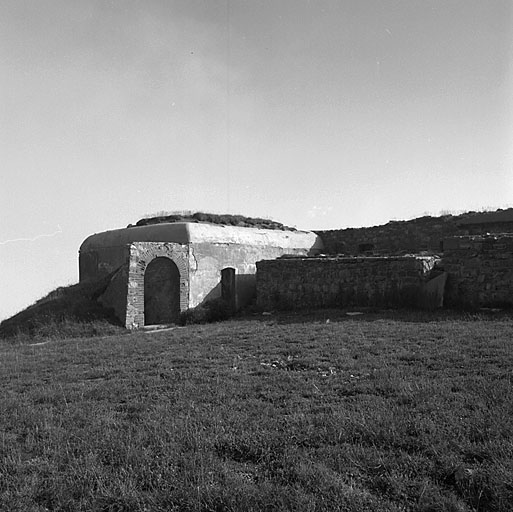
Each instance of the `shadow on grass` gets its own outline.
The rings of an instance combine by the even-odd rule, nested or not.
[[[387,309],[365,308],[342,309],[331,308],[327,309],[311,309],[288,311],[256,312],[241,312],[237,318],[262,322],[275,322],[279,324],[296,324],[316,322],[322,323],[341,322],[356,322],[361,321],[368,322],[384,320],[411,323],[424,323],[446,321],[480,321],[487,320],[491,321],[513,319],[513,309],[486,309],[471,311],[452,309],[443,309],[431,311],[408,309]]]

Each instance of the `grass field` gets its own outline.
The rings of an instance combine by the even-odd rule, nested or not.
[[[313,315],[265,316],[208,325],[194,325],[161,332],[69,339],[45,339],[39,346],[0,341],[0,510],[11,511],[250,511],[292,510],[303,511],[513,511],[513,318],[374,314],[351,317],[324,312]]]

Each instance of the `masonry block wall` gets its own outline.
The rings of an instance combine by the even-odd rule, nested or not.
[[[444,241],[444,256],[442,262],[443,268],[448,274],[446,289],[446,306],[467,306],[471,307],[484,306],[513,306],[513,233],[499,234],[457,237]]]
[[[360,306],[379,306],[388,307],[411,305],[420,295],[423,286],[436,261],[434,257],[410,257],[367,257],[345,258],[287,258],[257,262],[257,305],[263,309],[291,309]]]

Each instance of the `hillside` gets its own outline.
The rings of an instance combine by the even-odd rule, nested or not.
[[[0,344],[0,387],[0,510],[253,511],[410,511],[507,512],[513,502],[513,390],[511,381],[513,325],[511,318],[443,317],[397,314],[349,316],[327,310],[307,318],[298,315],[268,317],[124,336],[56,340],[40,345]]]
[[[88,282],[57,288],[44,297],[25,309],[0,323],[0,338],[54,337],[69,336],[73,335],[80,336],[120,332],[122,329],[118,321],[110,310],[104,308],[95,300],[104,290],[108,283],[110,276],[96,282]]]

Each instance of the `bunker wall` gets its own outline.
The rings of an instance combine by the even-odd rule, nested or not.
[[[128,244],[124,246],[101,247],[79,252],[79,278],[80,282],[87,280],[97,280],[117,270],[123,265],[127,263],[129,256]]]
[[[98,300],[104,307],[112,309],[115,315],[124,325],[126,318],[128,283],[128,263],[127,262],[111,275],[110,283]]]

